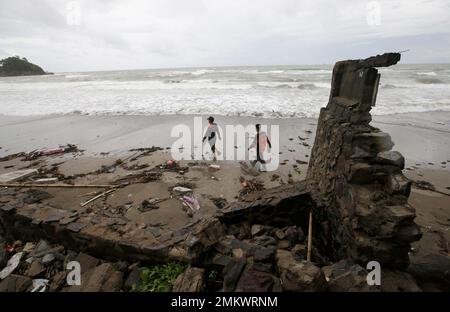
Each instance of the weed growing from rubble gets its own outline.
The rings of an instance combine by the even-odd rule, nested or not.
[[[178,276],[187,268],[186,264],[175,262],[170,262],[167,264],[161,265],[157,265],[150,267],[146,267],[142,268],[141,277],[141,285],[133,285],[131,291],[136,292],[167,292],[171,291],[173,284]]]

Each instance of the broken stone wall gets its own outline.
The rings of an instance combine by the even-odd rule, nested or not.
[[[362,264],[375,260],[386,266],[404,269],[409,263],[408,256],[411,242],[420,238],[419,229],[414,222],[415,210],[407,204],[411,183],[402,173],[404,159],[400,153],[391,150],[394,145],[389,135],[369,125],[371,119],[370,110],[375,104],[380,76],[376,67],[395,65],[400,59],[400,53],[389,53],[364,60],[349,60],[336,63],[333,70],[331,91],[328,105],[321,109],[314,146],[312,151],[307,178],[315,183],[322,200],[326,203],[319,211],[315,211],[315,217],[321,219],[329,230],[330,236],[329,249],[336,259],[348,257]]]

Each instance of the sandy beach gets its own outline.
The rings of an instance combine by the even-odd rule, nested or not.
[[[183,124],[193,127],[194,116],[99,116],[65,115],[66,116],[24,117],[0,116],[0,157],[16,153],[55,147],[69,143],[77,145],[83,152],[45,157],[36,162],[23,162],[17,159],[0,162],[0,174],[24,168],[51,168],[56,165],[59,173],[64,176],[75,176],[74,182],[84,184],[98,184],[109,183],[121,177],[147,169],[133,170],[119,167],[112,173],[94,173],[103,166],[109,166],[119,159],[124,159],[135,154],[132,149],[156,146],[163,149],[125,163],[129,167],[146,165],[150,168],[159,166],[172,158],[170,147],[176,139],[170,136],[174,125]],[[415,244],[417,252],[428,252],[434,248],[448,250],[450,212],[450,112],[433,112],[380,116],[374,116],[372,124],[391,135],[395,145],[394,150],[400,151],[406,158],[405,175],[412,180],[430,182],[438,192],[421,189],[414,185],[409,203],[417,210],[417,222],[422,228],[425,237]],[[174,230],[189,222],[189,218],[183,210],[179,201],[174,198],[162,202],[157,209],[143,213],[137,209],[144,199],[170,197],[170,189],[181,183],[190,183],[199,196],[201,205],[200,213],[193,218],[202,218],[214,215],[218,208],[213,200],[222,199],[229,203],[236,200],[242,187],[239,177],[254,178],[253,174],[243,171],[239,161],[216,161],[221,170],[212,170],[208,166],[212,161],[180,161],[180,166],[189,166],[189,171],[182,175],[177,172],[164,172],[159,180],[145,184],[131,185],[117,191],[106,200],[98,202],[97,206],[128,207],[125,216],[132,221],[160,226],[162,230]],[[263,119],[259,118],[215,116],[219,125],[249,125],[257,123],[280,126],[280,165],[276,171],[259,173],[257,179],[267,188],[302,180],[305,178],[310,150],[314,140],[317,120],[311,118]],[[49,201],[52,205],[66,209],[78,208],[86,190],[49,190],[53,197]],[[428,235],[440,247],[430,247]],[[299,133],[303,135],[302,140],[298,138]],[[428,242],[423,247],[421,242]],[[443,236],[445,243],[441,242]]]
[[[80,185],[106,185],[124,182],[128,184],[82,208],[83,203],[102,191],[95,188],[44,188],[48,197],[41,202],[51,208],[78,215],[68,221],[87,222],[94,225],[87,233],[111,239],[127,239],[134,242],[154,245],[164,237],[170,237],[187,226],[212,218],[225,206],[240,199],[243,190],[242,179],[257,190],[292,184],[305,179],[318,120],[311,118],[285,118],[273,119],[242,117],[215,116],[219,125],[253,125],[257,123],[279,126],[279,165],[277,171],[261,172],[251,169],[248,162],[225,160],[180,160],[175,168],[166,168],[167,161],[173,159],[170,148],[178,137],[171,137],[172,128],[183,123],[193,130],[194,118],[201,117],[204,121],[207,116],[182,115],[164,116],[107,116],[57,115],[38,117],[34,116],[26,117],[0,116],[0,159],[0,174],[11,172],[22,169],[37,169],[40,173],[23,181],[30,184],[37,179],[58,177],[59,182]],[[416,211],[416,221],[422,232],[422,239],[412,244],[413,248],[410,253],[411,263],[418,263],[433,255],[448,255],[450,236],[450,138],[450,112],[431,112],[378,116],[374,116],[372,125],[390,134],[395,144],[393,149],[401,152],[406,159],[404,173],[413,183],[409,203]],[[77,146],[79,151],[42,157],[27,161],[13,154],[59,147],[70,143]],[[187,209],[173,191],[176,186],[189,187],[200,204],[197,212]],[[11,197],[5,196],[3,203],[13,202],[17,194],[28,194],[25,188]],[[435,291],[435,285],[421,284],[422,290]],[[145,203],[157,199],[157,204],[146,208]],[[235,150],[247,148],[237,143]],[[128,222],[124,229],[120,230],[121,222]],[[219,165],[220,169],[210,168],[210,164]]]

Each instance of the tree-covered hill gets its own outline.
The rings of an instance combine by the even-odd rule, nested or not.
[[[0,60],[0,76],[15,76],[38,75],[43,75],[48,74],[40,67],[36,65],[31,63],[25,58],[21,58],[18,56],[13,56]]]

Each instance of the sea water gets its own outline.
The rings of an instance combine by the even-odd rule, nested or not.
[[[0,78],[0,114],[9,115],[86,114],[92,115],[118,114],[137,115],[185,114],[199,114],[274,117],[317,117],[321,107],[325,106],[329,97],[332,68],[331,64],[318,66],[279,66],[245,67],[195,68],[134,70],[96,72],[58,73],[54,75]],[[450,64],[436,64],[410,65],[401,64],[387,68],[380,68],[381,78],[376,107],[371,112],[376,115],[412,112],[437,111],[450,111]]]

